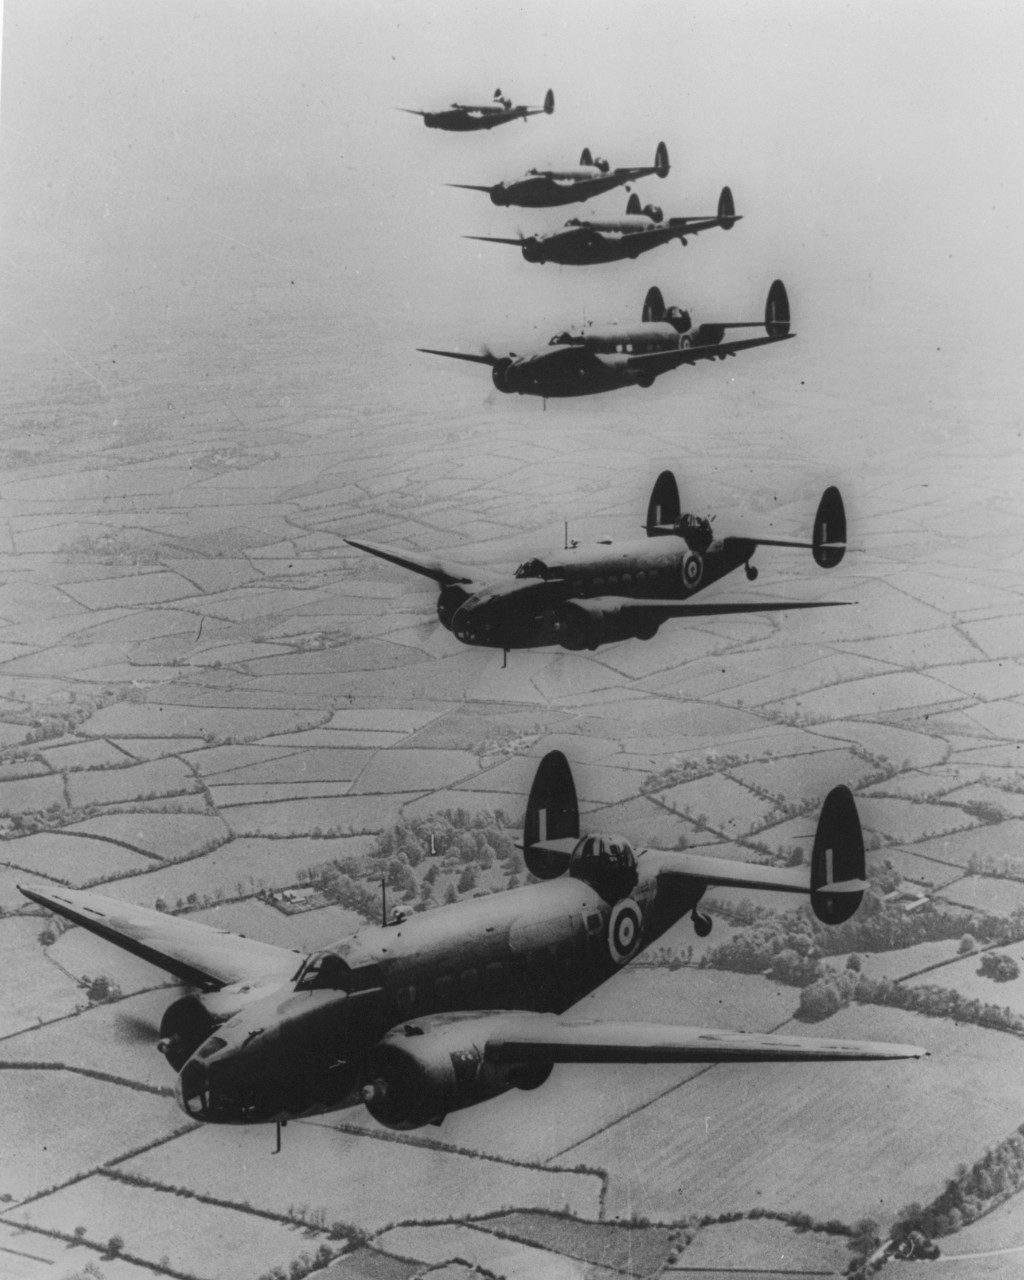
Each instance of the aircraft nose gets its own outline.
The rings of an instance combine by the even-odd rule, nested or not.
[[[207,1069],[194,1059],[190,1059],[183,1067],[176,1080],[175,1093],[177,1104],[181,1110],[192,1119],[205,1120],[209,1113],[209,1084]]]

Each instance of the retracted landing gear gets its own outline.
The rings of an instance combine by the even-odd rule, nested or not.
[[[748,581],[755,581],[758,576],[758,569],[754,566],[748,563],[745,566],[745,573]]]
[[[698,912],[695,908],[691,914],[691,920],[695,932],[699,938],[705,938],[711,934],[713,922],[711,918]]]

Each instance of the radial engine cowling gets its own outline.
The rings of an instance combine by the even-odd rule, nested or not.
[[[371,1052],[362,1099],[373,1118],[390,1129],[409,1130],[442,1120],[445,1115],[493,1098],[511,1089],[537,1087],[550,1075],[551,1064],[492,1063],[485,1059],[485,1048],[491,1020],[472,1015],[454,1015],[444,1020],[429,1018],[404,1024],[388,1034]]]
[[[213,992],[186,995],[171,1004],[164,1013],[160,1025],[160,1039],[157,1047],[175,1071],[179,1071],[194,1052],[216,1029],[249,1005],[264,997],[272,987],[279,984],[237,983]]]
[[[443,588],[438,598],[437,605],[437,614],[441,623],[446,629],[451,630],[455,614],[470,596],[471,592],[462,586],[453,584]]]
[[[657,630],[658,623],[642,615],[638,609],[629,605],[603,607],[588,601],[574,601],[561,606],[553,617],[553,627],[558,643],[570,650],[597,649],[600,645],[633,638],[650,639]]]
[[[491,373],[494,386],[500,391],[507,393],[514,390],[509,373],[513,362],[507,358],[497,360],[492,366]]]

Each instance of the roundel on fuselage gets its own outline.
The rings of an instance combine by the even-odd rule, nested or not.
[[[701,556],[695,552],[687,552],[682,561],[681,572],[684,585],[688,590],[694,590],[700,585],[703,574],[703,562]]]
[[[638,951],[642,940],[643,926],[642,914],[639,905],[631,898],[625,898],[615,903],[609,917],[607,929],[607,942],[610,956],[616,964],[624,964]]]

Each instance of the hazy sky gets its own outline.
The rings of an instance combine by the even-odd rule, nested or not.
[[[634,318],[650,283],[703,318],[757,318],[769,280],[780,274],[789,285],[805,368],[834,372],[844,388],[905,349],[917,384],[953,361],[968,380],[998,374],[1024,322],[1021,259],[1024,5],[1008,1],[724,2],[702,6],[625,3],[370,3],[362,0],[7,0],[4,15],[2,98],[2,304],[6,321],[81,339],[92,324],[116,326],[128,298],[177,324],[188,314],[217,314],[226,296],[255,308],[291,298],[322,310],[340,334],[371,333],[383,344],[529,345],[574,322]],[[587,270],[525,264],[515,249],[465,242],[461,236],[551,229],[579,210],[495,210],[484,195],[446,189],[444,181],[491,182],[537,163],[575,161],[584,144],[616,163],[647,162],[663,137],[674,163],[669,179],[641,183],[641,195],[673,213],[706,213],[728,182],[745,219],[732,233],[710,232],[685,251],[674,245],[637,262]],[[537,102],[553,86],[557,113],[480,135],[441,134],[392,109],[488,99],[496,85],[519,101]],[[618,212],[626,197],[616,192],[593,204],[593,211]]]

